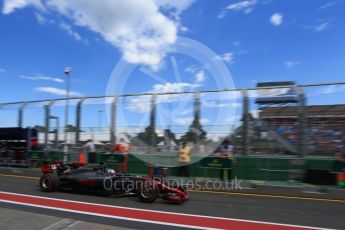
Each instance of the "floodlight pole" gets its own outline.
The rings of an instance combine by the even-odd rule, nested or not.
[[[44,140],[45,148],[47,149],[49,138],[50,122],[51,115],[50,114],[51,110],[50,112],[51,107],[54,103],[56,101],[50,101],[49,103],[44,106],[45,116],[44,120],[45,125]]]
[[[81,117],[82,109],[82,105],[85,100],[86,99],[80,99],[78,103],[77,102],[76,113],[76,125],[75,138],[75,142],[78,146],[80,140],[81,124]]]

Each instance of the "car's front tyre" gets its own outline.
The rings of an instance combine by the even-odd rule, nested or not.
[[[58,189],[59,185],[59,178],[56,176],[52,174],[46,174],[42,175],[39,181],[39,184],[42,191],[47,192],[52,192]]]
[[[147,203],[151,203],[155,201],[158,196],[159,192],[159,189],[155,182],[151,180],[147,180],[145,181],[141,181],[139,184],[137,191],[137,193],[139,201]]]

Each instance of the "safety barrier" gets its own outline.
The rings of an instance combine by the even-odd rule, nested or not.
[[[315,177],[322,172],[334,175],[335,181],[340,187],[344,187],[344,183],[345,161],[336,161],[332,158],[309,156],[305,158],[278,156],[237,156],[235,163],[230,159],[211,156],[204,158],[200,156],[192,156],[193,163],[189,165],[189,172],[191,177],[198,178],[219,178],[221,169],[231,169],[231,176],[241,179],[271,181],[282,181],[297,180],[301,181],[307,176]],[[157,165],[147,164],[143,159],[142,155],[132,153],[128,155],[128,165],[127,172],[133,174],[150,175],[148,176],[161,175],[177,176],[179,171],[178,167],[167,168],[157,167]],[[3,153],[0,163],[4,165],[7,156],[8,166],[15,163],[22,165],[27,165],[30,167],[37,167],[44,161],[63,160],[64,153],[59,151],[27,151],[25,159],[15,160],[14,154]],[[110,167],[120,171],[118,166],[124,163],[124,156],[120,154],[97,153],[96,158],[97,162],[103,161]],[[76,151],[68,156],[70,161],[87,162],[87,153],[80,151]],[[164,156],[157,154],[147,154],[146,159],[150,158],[159,157],[167,163],[177,161],[176,156]]]
[[[37,167],[41,165],[44,161],[62,161],[64,153],[63,152],[55,151],[27,151],[26,154],[26,159],[29,167]]]
[[[27,163],[26,159],[25,152],[21,150],[16,151],[12,150],[1,150],[0,155],[0,165],[5,166],[10,166],[23,167],[27,167]]]

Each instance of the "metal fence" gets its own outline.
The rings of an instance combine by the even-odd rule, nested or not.
[[[343,100],[345,91],[345,82],[337,83],[313,84],[295,86],[298,90],[298,101],[294,103],[286,103],[274,104],[264,107],[256,104],[258,88],[246,89],[232,89],[154,94],[120,95],[74,98],[69,98],[69,111],[70,123],[63,128],[66,98],[35,101],[25,101],[0,104],[1,127],[36,127],[39,131],[39,139],[44,148],[55,149],[61,149],[67,145],[74,148],[80,147],[89,139],[94,140],[101,151],[107,151],[120,139],[130,142],[138,152],[150,146],[168,154],[182,142],[190,142],[198,151],[206,154],[215,149],[224,139],[228,139],[235,148],[237,154],[247,155],[252,154],[323,155],[333,154],[335,149],[344,145],[345,129],[345,105]],[[284,88],[285,87],[266,87],[267,89]]]

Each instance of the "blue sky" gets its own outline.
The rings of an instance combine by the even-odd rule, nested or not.
[[[168,53],[180,36],[196,40],[215,52],[215,59],[223,62],[231,73],[235,87],[254,87],[256,82],[267,81],[293,80],[299,83],[332,82],[345,80],[345,0],[303,0],[299,1],[275,0],[171,0],[136,0],[120,1],[102,0],[98,1],[84,0],[1,0],[2,13],[0,15],[1,40],[0,45],[0,102],[57,98],[63,97],[65,86],[63,70],[65,66],[72,66],[72,95],[104,95],[114,67],[121,58],[130,65],[135,65],[136,69],[128,78],[122,79],[119,75],[117,81],[126,81],[125,86],[120,92],[113,86],[115,93],[165,92],[170,91],[215,89],[220,87],[203,64],[184,55]],[[343,103],[344,88],[331,88],[315,89],[308,101],[313,104]],[[139,106],[126,112],[135,112],[142,115],[146,110]],[[173,62],[176,62],[180,77],[180,82],[176,77]],[[180,117],[181,124],[190,120],[191,115]],[[32,124],[42,119],[31,115]],[[205,124],[211,119],[205,110]],[[86,118],[93,126],[97,119]],[[90,107],[91,118],[98,116]],[[4,118],[15,120],[9,112]],[[159,76],[158,80],[152,77],[152,73]],[[95,106],[93,110],[97,111],[103,108]],[[209,105],[210,111],[217,106]],[[237,104],[229,99],[227,103]],[[133,103],[144,105],[142,101]],[[223,108],[218,100],[218,108]],[[171,102],[167,107],[172,108]]]

